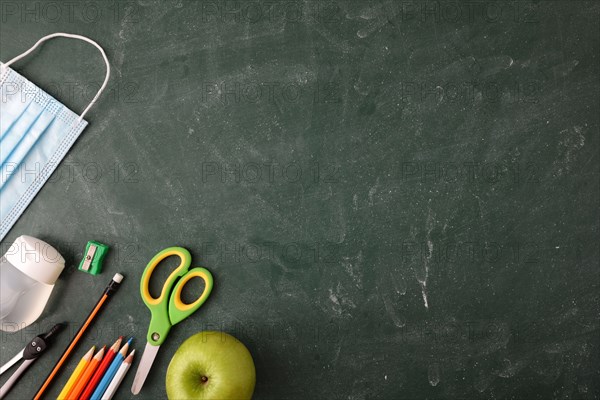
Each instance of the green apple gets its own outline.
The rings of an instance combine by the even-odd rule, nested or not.
[[[212,331],[204,331],[196,334],[187,339],[179,348],[174,355],[168,367],[166,378],[166,388],[168,400],[244,400],[251,399],[255,386],[256,376],[254,363],[250,353],[243,343],[227,333]]]

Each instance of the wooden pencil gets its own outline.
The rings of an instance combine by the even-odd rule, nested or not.
[[[91,400],[100,400],[103,394],[114,377],[119,368],[126,357],[128,352],[129,346],[133,338],[130,338],[128,342],[124,345],[116,356],[100,381],[96,387],[90,399]]]
[[[116,355],[119,350],[123,338],[121,335],[117,340],[109,349],[87,384],[84,390],[80,396],[79,395],[79,400],[89,400],[94,390],[102,378],[102,377],[112,362]]]
[[[68,400],[77,400],[79,396],[82,392],[100,363],[104,355],[107,346],[103,346],[96,354],[86,368],[72,390],[67,397]]]
[[[92,346],[90,350],[84,355],[76,367],[74,371],[58,396],[56,400],[62,400],[66,399],[69,393],[83,372],[90,362],[94,354],[95,350],[95,346]]]
[[[123,362],[109,385],[107,389],[102,396],[101,400],[111,400],[115,394],[120,385],[131,366],[135,352],[134,349],[127,357]]]

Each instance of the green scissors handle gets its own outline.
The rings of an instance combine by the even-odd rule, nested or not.
[[[151,320],[147,336],[148,342],[155,346],[161,346],[172,326],[180,322],[189,316],[202,306],[212,291],[213,281],[211,273],[203,268],[197,268],[189,269],[191,262],[191,255],[188,250],[180,247],[171,247],[161,251],[152,258],[142,274],[140,287],[142,299],[151,312]],[[177,256],[180,260],[180,264],[168,277],[162,289],[160,296],[154,299],[149,291],[150,277],[160,262],[171,256]],[[190,280],[197,277],[204,281],[204,289],[201,295],[194,302],[187,304],[182,301],[181,294],[184,287]]]

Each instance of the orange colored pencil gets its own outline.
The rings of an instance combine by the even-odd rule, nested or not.
[[[107,346],[103,346],[96,354],[77,382],[72,391],[68,394],[67,400],[77,400],[79,396],[83,390],[100,363],[104,355]]]
[[[81,376],[91,361],[95,351],[95,346],[92,347],[84,356],[79,363],[57,398],[57,400],[64,400],[68,398],[68,395],[74,387]]]
[[[96,370],[78,400],[89,400],[99,382],[106,371],[119,350],[123,337],[124,336],[120,336],[117,340],[110,348],[100,364]]]

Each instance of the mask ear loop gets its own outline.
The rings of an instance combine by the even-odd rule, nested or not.
[[[3,69],[8,67],[14,63],[29,55],[31,53],[42,43],[50,39],[61,37],[69,38],[81,40],[91,44],[99,50],[103,58],[106,65],[106,75],[103,83],[99,90],[88,106],[84,110],[78,119],[78,124],[82,121],[84,117],[90,109],[96,102],[107,86],[110,76],[110,65],[107,57],[102,47],[94,41],[84,36],[74,34],[62,33],[54,33],[41,38],[35,45],[25,52],[2,65]]]

